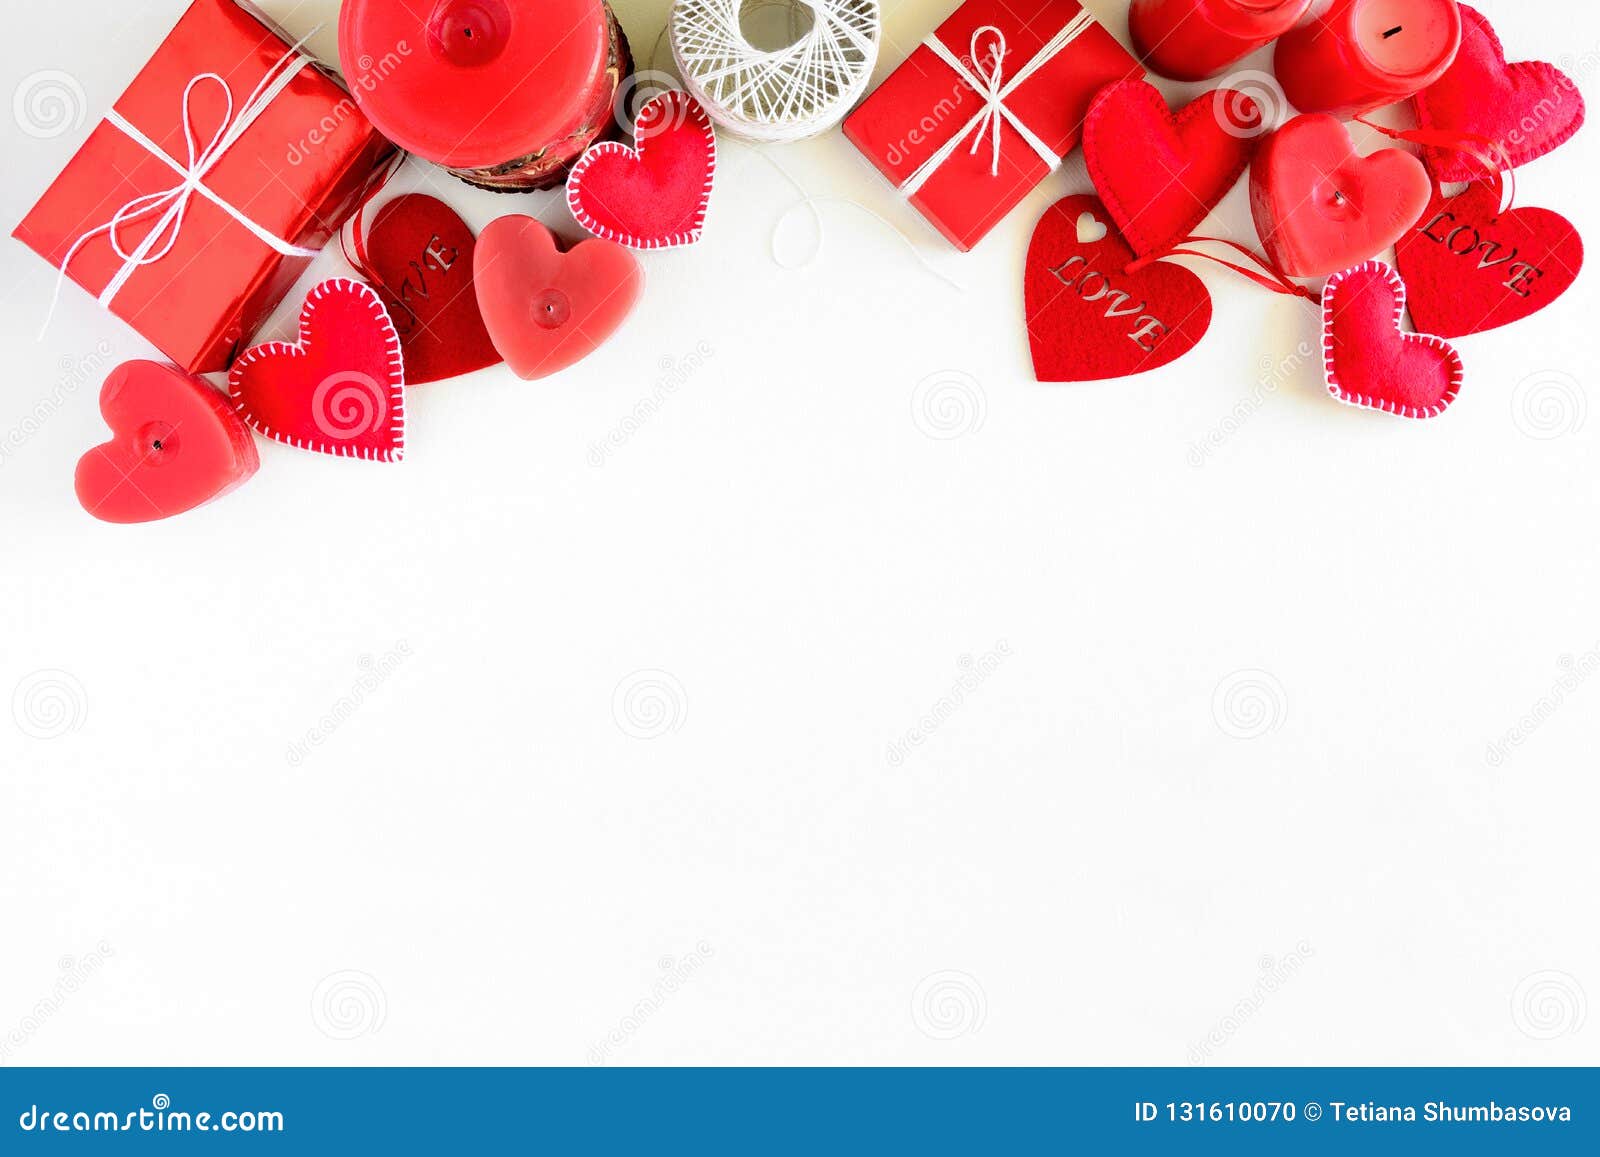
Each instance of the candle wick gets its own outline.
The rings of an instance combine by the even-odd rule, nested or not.
[[[1384,40],[1394,36],[1402,31],[1402,26],[1398,25],[1382,33]]]

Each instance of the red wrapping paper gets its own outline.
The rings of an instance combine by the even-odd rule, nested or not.
[[[367,122],[337,79],[315,67],[305,67],[208,172],[203,184],[270,233],[295,246],[316,250],[327,243],[394,148]],[[192,372],[223,371],[308,265],[310,259],[279,254],[207,197],[192,195],[175,243],[164,259],[136,270],[109,307],[179,365]],[[183,118],[185,89],[198,74],[217,73],[231,89],[235,114],[291,44],[252,7],[229,0],[195,0],[114,107],[181,166],[190,159]],[[182,183],[182,176],[118,128],[103,120],[13,234],[58,268],[82,235],[109,222],[127,203]],[[108,236],[102,233],[78,249],[66,276],[97,297],[123,266]],[[214,81],[194,85],[189,102],[191,126],[201,148],[229,118],[227,95]],[[118,233],[125,251],[131,250],[162,216],[155,213],[124,226]]]
[[[899,186],[983,109],[983,98],[949,65],[923,43],[843,122],[843,133],[894,186]],[[968,136],[908,201],[960,250],[970,250],[1052,170],[1010,123],[1002,121],[998,175],[991,173],[993,155],[988,124],[981,127],[982,140],[975,154]],[[1143,72],[1139,63],[1096,21],[1007,97],[1006,106],[1060,158],[1078,144],[1081,126],[1093,96],[1105,85]],[[974,32],[987,24],[1000,29],[1006,40],[1002,79],[1009,82],[1059,30],[1083,11],[1077,0],[967,0],[936,31],[937,38],[975,74],[971,43]],[[986,65],[991,35],[979,41],[980,63]]]

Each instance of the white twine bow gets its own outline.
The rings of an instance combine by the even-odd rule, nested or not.
[[[97,297],[100,305],[107,308],[138,269],[161,262],[176,246],[192,197],[198,192],[275,251],[285,256],[312,258],[319,251],[296,246],[272,233],[204,184],[204,178],[301,71],[313,62],[299,50],[317,30],[312,30],[271,67],[235,115],[233,92],[224,78],[216,73],[197,74],[186,85],[180,107],[187,149],[187,164],[175,159],[113,108],[104,119],[183,178],[175,186],[134,198],[117,210],[110,221],[79,236],[61,262],[50,308],[41,337],[53,318],[70,263],[86,244],[104,233],[123,264]],[[211,80],[222,87],[227,103],[223,121],[205,147],[199,147],[192,122],[191,101],[196,86]],[[127,225],[158,213],[162,215],[136,245],[128,249],[119,234]]]
[[[971,69],[933,33],[922,42],[980,96],[983,106],[962,128],[912,172],[898,187],[903,196],[913,196],[971,134],[973,138],[969,153],[975,156],[988,131],[992,146],[991,176],[998,176],[1001,151],[1001,121],[1008,123],[1053,171],[1061,164],[1061,157],[1033,131],[1004,103],[1014,92],[1095,22],[1090,14],[1082,10],[1007,81],[1004,77],[1004,61],[1009,49],[1003,31],[989,24],[974,30],[970,42]],[[987,67],[980,58],[979,42],[985,33],[993,33],[994,41]]]

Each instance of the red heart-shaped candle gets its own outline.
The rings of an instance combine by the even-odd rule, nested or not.
[[[215,388],[173,366],[149,361],[132,361],[118,366],[105,381],[100,396],[101,413],[113,433],[112,439],[86,452],[77,464],[75,488],[79,502],[92,516],[111,523],[140,523],[166,518],[192,509],[228,493],[249,479],[258,470],[258,455],[250,432]]]
[[[1500,213],[1501,191],[1497,183],[1477,182],[1452,198],[1437,190],[1425,212],[1396,247],[1396,264],[1409,289],[1409,310],[1417,327],[1443,337],[1457,337],[1489,330],[1529,316],[1552,302],[1572,285],[1583,264],[1583,242],[1573,225],[1558,213],[1539,207],[1519,207]]]
[[[1419,127],[1498,141],[1513,168],[1545,154],[1569,139],[1585,122],[1585,103],[1574,82],[1556,67],[1544,62],[1507,63],[1501,42],[1486,17],[1462,3],[1462,41],[1454,61],[1441,77],[1413,98]],[[1423,151],[1429,168],[1440,182],[1468,181],[1482,175],[1482,166],[1469,154],[1430,146]]]
[[[1430,198],[1431,183],[1421,162],[1404,150],[1388,147],[1365,157],[1359,156],[1342,122],[1324,113],[1297,116],[1264,139],[1251,164],[1250,186],[1252,217],[1267,253],[1283,272],[1292,277],[1324,277],[1375,256],[1393,244],[1420,217]]]
[[[248,424],[266,437],[325,454],[397,462],[404,452],[404,362],[398,334],[378,294],[367,285],[346,279],[333,279],[319,284],[308,294],[300,316],[298,343],[272,342],[250,348],[233,366],[228,380],[235,407]]]
[[[1260,106],[1242,91],[1215,89],[1200,95],[1174,116],[1158,90],[1143,80],[1127,80],[1108,85],[1096,96],[1085,121],[1082,145],[1089,174],[1106,208],[1137,255],[1165,250],[1186,236],[1227,193],[1248,165],[1263,126]]]
[[[691,95],[678,90],[668,90],[646,103],[637,115],[634,149],[617,142],[604,142],[591,147],[575,165],[567,182],[567,201],[576,220],[593,235],[633,248],[646,249],[692,244],[700,238],[713,183],[716,160],[715,134],[706,111]]]
[[[1063,199],[1046,210],[1035,229],[1027,254],[1024,279],[1026,321],[1036,378],[1042,382],[1086,381],[1135,375],[1168,364],[1190,350],[1206,333],[1212,314],[1211,300],[1203,283],[1193,272],[1179,265],[1156,261],[1128,273],[1134,254],[1122,238],[1106,226],[1107,211],[1093,195],[1080,195]]]
[[[602,343],[626,320],[642,290],[643,274],[635,257],[620,245],[604,239],[586,239],[563,253],[548,229],[534,218],[513,215],[494,220],[479,237],[474,270],[481,314],[497,349],[518,376],[528,380],[546,377],[579,362]]]
[[[352,261],[378,292],[395,325],[403,350],[407,385],[417,385],[462,375],[501,361],[483,324],[473,283],[474,234],[450,206],[436,198],[423,194],[405,194],[384,205],[363,238],[357,221]]]
[[[1464,372],[1456,350],[1437,336],[1402,332],[1400,324],[1406,305],[1406,287],[1396,272],[1384,262],[1368,261],[1329,278],[1322,295],[1324,364],[1329,392],[1345,403],[1413,418],[1431,418],[1443,412],[1457,397]]]

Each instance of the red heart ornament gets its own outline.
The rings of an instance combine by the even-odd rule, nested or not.
[[[1327,280],[1322,297],[1324,365],[1329,391],[1342,402],[1413,418],[1430,418],[1442,413],[1458,396],[1464,366],[1454,348],[1437,336],[1402,332],[1399,325],[1406,306],[1406,287],[1394,269],[1380,261],[1366,261]]]
[[[1263,124],[1261,107],[1243,92],[1218,88],[1202,94],[1173,116],[1159,91],[1143,80],[1131,79],[1106,86],[1095,98],[1085,120],[1082,142],[1088,172],[1106,208],[1137,255],[1163,251],[1187,235],[1228,192],[1250,162]]]
[[[669,90],[645,103],[637,116],[634,149],[615,141],[593,145],[574,166],[567,181],[567,203],[578,222],[592,234],[631,248],[648,249],[691,244],[699,240],[711,193],[716,161],[715,135],[709,117],[699,102],[683,91]]]
[[[1168,364],[1193,348],[1207,331],[1213,310],[1208,291],[1193,271],[1159,260],[1130,273],[1125,271],[1136,256],[1123,239],[1104,225],[1109,213],[1092,194],[1064,198],[1047,209],[1035,229],[1027,253],[1024,278],[1025,315],[1036,378],[1041,382],[1086,381],[1131,376]]]
[[[75,480],[76,498],[88,513],[103,521],[126,524],[154,521],[188,511],[237,489],[255,473],[260,462],[251,433],[218,392],[200,379],[170,365],[148,361],[133,361],[117,366],[107,378],[100,393],[100,411],[113,433],[112,439],[88,451],[78,461]]]
[[[230,395],[244,421],[264,436],[302,448],[333,455],[385,461],[401,460],[404,442],[404,360],[396,328],[377,293],[365,284],[342,278],[322,282],[308,294],[300,316],[298,343],[270,342],[251,348],[236,361],[229,375]]]
[[[1486,16],[1462,3],[1462,42],[1455,60],[1439,80],[1413,98],[1419,127],[1496,140],[1505,151],[1513,168],[1550,152],[1571,137],[1585,122],[1585,104],[1573,80],[1548,62],[1507,63],[1501,42]],[[1429,146],[1423,153],[1429,168],[1440,182],[1468,181],[1481,176],[1482,166],[1469,155]]]
[[[586,239],[563,253],[548,229],[534,218],[512,215],[494,220],[480,236],[475,259],[475,278],[482,316],[495,345],[516,374],[526,380],[543,378],[575,364],[604,342],[626,320],[642,290],[643,274],[637,260],[626,248],[605,239]]]
[[[1268,257],[1290,277],[1322,277],[1343,270],[1390,247],[1419,219],[1428,203],[1433,186],[1421,162],[1404,150],[1388,147],[1365,157],[1358,155],[1343,123],[1326,114],[1305,114],[1291,120],[1264,139],[1251,163],[1250,192],[1252,216]]]
[[[1544,208],[1522,206],[1500,213],[1501,190],[1495,182],[1476,182],[1452,198],[1436,189],[1424,214],[1396,246],[1396,264],[1410,290],[1410,312],[1416,327],[1449,339],[1485,331],[1525,318],[1550,304],[1573,284],[1583,264],[1583,241],[1571,223],[1560,214]]]
[[[450,205],[425,194],[405,194],[382,206],[364,238],[357,220],[351,262],[377,291],[395,325],[403,351],[407,384],[418,385],[469,373],[500,362],[479,312],[472,273],[476,238]]]

